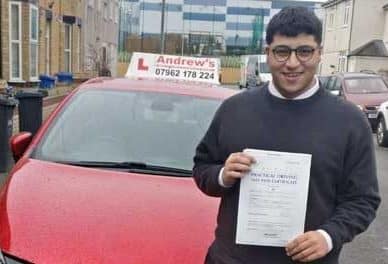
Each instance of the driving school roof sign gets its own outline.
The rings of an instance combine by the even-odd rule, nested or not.
[[[185,81],[204,82],[214,84],[219,84],[219,74],[220,60],[217,58],[191,57],[167,55],[163,54],[155,54],[134,52],[127,72],[126,77],[130,78],[134,77],[158,79],[181,80]]]

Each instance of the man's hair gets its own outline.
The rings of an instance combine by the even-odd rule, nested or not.
[[[271,19],[267,27],[266,36],[266,42],[269,46],[273,41],[274,36],[277,34],[289,37],[295,37],[302,33],[313,35],[316,42],[320,45],[322,41],[322,24],[314,12],[310,10],[305,7],[285,7]]]

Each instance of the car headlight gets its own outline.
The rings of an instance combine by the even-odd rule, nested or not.
[[[357,105],[357,106],[362,112],[364,109],[365,108],[361,105]]]
[[[14,257],[0,251],[0,264],[29,264],[32,262],[25,261],[20,259],[16,257]]]

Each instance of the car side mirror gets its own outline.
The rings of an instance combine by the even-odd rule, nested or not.
[[[18,134],[11,137],[10,141],[10,145],[14,160],[16,162],[22,157],[32,140],[32,134],[29,132],[22,132]]]

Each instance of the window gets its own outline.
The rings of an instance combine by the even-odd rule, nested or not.
[[[108,60],[107,53],[107,49],[106,47],[102,47],[102,61],[103,65],[107,65]]]
[[[334,18],[334,11],[333,13],[332,11],[328,13],[328,21],[327,19],[328,23],[328,29],[333,29],[334,27],[334,21],[335,23]]]
[[[22,80],[22,59],[21,52],[22,54],[21,45],[21,4],[19,1],[18,3],[14,2],[10,2],[9,10],[10,18],[9,28],[10,42],[9,44],[10,48],[10,80]]]
[[[351,6],[350,5],[350,1],[348,1],[347,3],[346,1],[344,12],[344,16],[343,25],[345,26],[349,25],[350,14],[350,10]]]
[[[34,80],[38,79],[38,31],[39,33],[38,26],[38,8],[32,5],[30,7],[30,61],[30,80]]]
[[[346,64],[347,60],[346,51],[340,51],[339,58],[338,67],[338,71],[341,72],[345,72],[346,70]]]
[[[77,59],[78,57],[77,66],[77,71],[80,72],[81,70],[81,47],[82,43],[81,34],[81,29],[79,26],[77,32],[78,32],[77,37]]]
[[[340,57],[339,59],[339,63],[338,70],[339,72],[343,72],[345,71],[346,57]]]
[[[118,23],[119,21],[119,9],[120,11],[119,5],[117,2],[116,5],[114,7],[114,19],[115,23]]]
[[[104,2],[103,11],[103,17],[106,21],[108,18],[108,3]]]
[[[345,79],[346,86],[345,86],[348,93],[356,94],[375,93],[384,93],[388,92],[388,88],[381,77],[361,77],[359,78]]]
[[[116,91],[109,89],[102,90],[86,90],[78,93],[72,97],[67,106],[56,118],[44,137],[40,142],[33,154],[36,159],[64,161],[144,161],[150,164],[171,167],[189,169],[193,168],[192,153],[209,125],[212,117],[222,101],[182,95],[165,94],[154,92]],[[126,113],[125,115],[116,113]]]
[[[113,12],[115,7],[114,3],[109,2],[107,3],[108,7],[109,19],[112,20],[113,20]]]
[[[71,50],[72,36],[72,26],[69,24],[65,24],[65,39],[64,58],[64,66],[65,71],[70,72],[72,71],[72,67],[71,66],[72,62],[71,58],[72,54]]]
[[[88,7],[87,10],[86,26],[85,28],[87,29],[85,35],[86,33],[86,40],[88,41],[92,41],[94,38],[95,40],[95,33],[94,35],[95,29],[94,18],[95,14],[92,8]]]

